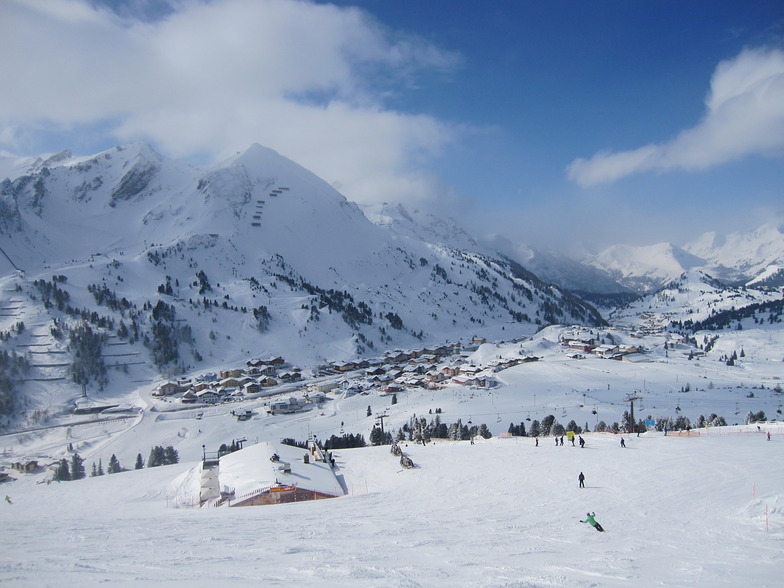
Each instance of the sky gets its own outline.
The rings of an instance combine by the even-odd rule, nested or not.
[[[668,240],[681,245],[708,231],[727,233],[784,221],[784,7],[780,0],[722,1],[508,1],[456,3],[451,1],[179,0],[7,0],[0,5],[0,150],[22,156],[67,150],[86,155],[124,143],[144,140],[164,155],[207,166],[259,142],[309,168],[360,205],[391,201],[452,216],[478,236],[500,234],[512,240],[581,255],[617,243],[645,245]]]

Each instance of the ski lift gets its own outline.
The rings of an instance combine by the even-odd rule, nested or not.
[[[564,408],[562,412],[562,418],[566,418],[567,416],[567,412],[565,408]]]
[[[679,405],[677,405],[675,409],[676,411],[676,412],[680,413],[681,411],[681,409]]]
[[[472,421],[470,416],[469,419],[467,423],[468,425],[472,425]]]
[[[597,409],[595,408],[590,412],[594,415],[597,415],[598,413]]]
[[[503,421],[502,420],[499,413],[498,415],[497,413],[497,421],[495,422],[499,423]]]
[[[735,415],[739,415],[740,412],[738,403],[736,403]]]

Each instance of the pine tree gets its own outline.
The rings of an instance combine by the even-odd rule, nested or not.
[[[369,417],[372,416],[372,412],[371,407],[369,404],[367,410],[367,415],[365,415]]]
[[[62,458],[55,473],[54,479],[58,481],[71,481],[71,475],[68,462],[66,458]]]
[[[154,446],[151,450],[150,454],[147,461],[147,467],[150,468],[159,466],[163,464],[163,448],[160,446]]]
[[[92,462],[92,467],[90,477],[97,477],[97,470],[96,463],[94,462]]]
[[[104,471],[102,465],[102,461],[103,460],[99,459],[97,473],[98,476],[102,476],[104,475]]]
[[[382,445],[385,439],[385,435],[381,432],[380,428],[379,428],[374,425],[371,431],[369,438],[371,445],[375,446]]]
[[[166,447],[164,451],[163,464],[166,465],[175,464],[179,462],[179,456],[177,450],[171,445]]]
[[[137,456],[135,465],[135,469],[142,469],[144,466],[144,462],[141,453],[138,453]]]
[[[112,454],[107,469],[107,473],[111,474],[121,472],[122,469],[118,460],[115,454]]]
[[[74,453],[71,460],[71,479],[76,480],[81,479],[86,477],[86,472],[83,463],[84,460],[77,454],[79,453]]]
[[[391,401],[391,404],[394,405],[398,402],[396,394],[393,393]]]

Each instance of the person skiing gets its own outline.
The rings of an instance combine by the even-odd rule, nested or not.
[[[586,514],[586,519],[579,522],[589,524],[594,527],[597,531],[602,532],[605,530],[602,527],[595,519],[595,512]]]
[[[623,449],[624,448],[626,447],[625,442],[622,436],[620,439],[620,445]]]
[[[581,488],[585,488],[585,484],[584,483],[585,477],[583,473],[581,471],[578,477],[579,483],[579,487]]]
[[[580,436],[579,437],[579,443],[581,448],[584,448],[585,444],[585,443],[584,439]]]
[[[6,495],[5,497],[5,501],[10,504],[12,504],[12,502],[10,496]]]

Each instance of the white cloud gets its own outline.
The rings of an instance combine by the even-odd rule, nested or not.
[[[634,150],[619,152],[601,152],[588,159],[576,159],[567,168],[568,178],[583,186],[612,182],[627,176],[646,171],[703,170],[754,154],[772,154],[784,147],[784,52],[777,49],[744,51],[733,59],[719,63],[712,77],[710,90],[706,100],[706,113],[698,124],[684,131],[667,143],[647,145]]]
[[[34,143],[35,129],[78,129],[99,123],[107,125],[116,141],[150,140],[171,156],[186,157],[198,155],[219,158],[258,142],[280,151],[331,181],[339,181],[348,195],[357,200],[399,200],[423,196],[429,182],[421,176],[422,159],[433,156],[454,137],[456,130],[429,116],[407,114],[387,109],[382,100],[387,92],[433,69],[454,68],[458,58],[417,38],[398,38],[360,10],[297,0],[183,0],[173,5],[176,11],[157,21],[123,18],[107,9],[96,8],[85,0],[10,0],[0,8],[0,72],[4,88],[0,98],[0,147],[18,149]]]

